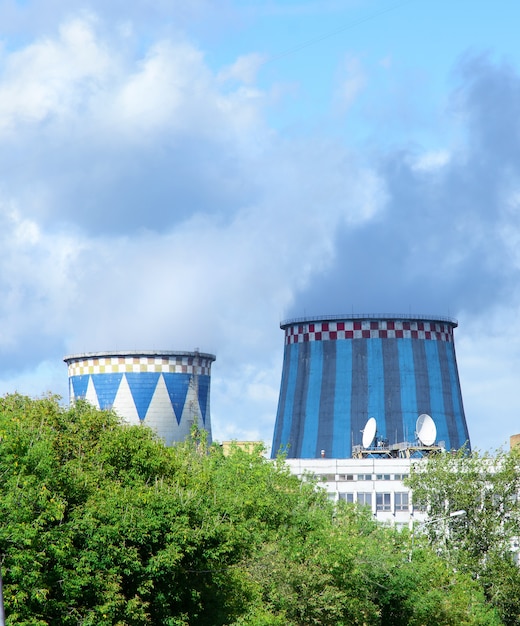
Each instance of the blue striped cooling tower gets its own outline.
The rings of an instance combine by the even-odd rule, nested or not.
[[[324,455],[335,458],[350,458],[354,447],[362,444],[362,432],[369,418],[374,417],[377,423],[377,437],[390,445],[414,441],[416,422],[419,414],[431,415],[437,430],[437,440],[444,442],[446,449],[457,449],[470,442],[464,412],[455,353],[453,332],[458,322],[449,318],[400,315],[353,315],[288,320],[280,324],[285,333],[285,343],[282,380],[272,450],[272,456],[284,450],[289,458],[314,458]]]
[[[70,401],[83,397],[97,408],[112,409],[131,425],[143,423],[153,428],[168,446],[185,439],[194,423],[208,432],[211,440],[210,401],[210,386],[211,364],[215,359],[214,355],[195,352],[165,352],[146,351],[142,352],[107,352],[73,355],[63,358],[68,366]]]

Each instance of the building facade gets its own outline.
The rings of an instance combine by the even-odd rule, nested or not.
[[[414,521],[421,522],[427,517],[425,511],[414,506],[411,490],[403,483],[410,473],[411,464],[421,460],[408,458],[396,459],[375,458],[353,459],[295,459],[291,458],[286,460],[291,473],[305,480],[306,475],[317,479],[320,486],[327,491],[328,497],[335,502],[342,501],[363,505],[369,508],[376,520],[401,527],[411,527]]]

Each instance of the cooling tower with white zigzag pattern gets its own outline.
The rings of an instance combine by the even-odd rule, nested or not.
[[[215,359],[214,355],[196,352],[157,352],[153,351],[125,352],[89,353],[66,356],[64,360],[68,366],[70,402],[82,397],[100,409],[112,409],[130,424],[145,424],[153,429],[169,445],[182,441],[189,435],[192,425],[196,424],[207,431],[211,442],[210,395],[211,364]]]

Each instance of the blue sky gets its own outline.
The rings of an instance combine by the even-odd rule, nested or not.
[[[38,395],[51,391],[68,397],[64,354],[113,349],[195,349],[216,354],[212,385],[212,428],[216,439],[263,439],[270,445],[276,410],[283,353],[280,319],[307,314],[364,313],[429,313],[457,317],[456,346],[468,425],[474,446],[485,450],[506,444],[510,435],[520,431],[518,389],[520,374],[520,48],[517,31],[520,7],[516,2],[344,0],[244,1],[167,0],[123,2],[37,0],[21,2],[0,0],[0,391]]]

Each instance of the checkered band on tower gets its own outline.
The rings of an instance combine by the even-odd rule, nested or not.
[[[395,320],[347,320],[343,321],[310,322],[288,326],[285,330],[285,343],[290,344],[317,341],[328,341],[358,339],[389,339],[393,338],[400,339],[420,339],[453,342],[453,330],[452,325],[440,322]]]
[[[123,357],[115,356],[113,357],[101,357],[79,358],[70,362],[68,368],[69,376],[79,376],[87,374],[115,373],[136,372],[183,373],[201,375],[210,375],[211,361],[203,357],[174,356],[168,357],[125,356]]]

